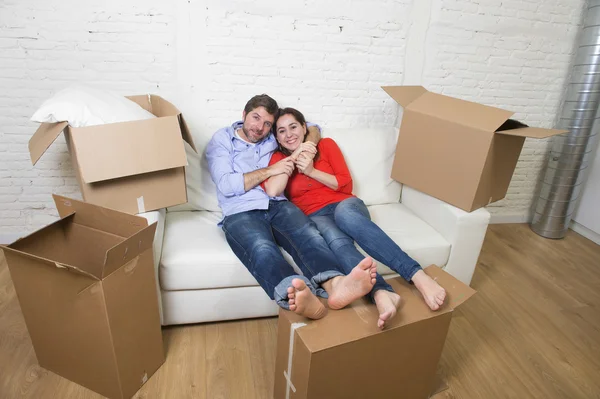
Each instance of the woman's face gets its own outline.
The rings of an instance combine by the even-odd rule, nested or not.
[[[304,140],[306,132],[306,127],[301,124],[290,114],[286,114],[277,119],[276,134],[277,140],[282,147],[292,152],[297,149]]]

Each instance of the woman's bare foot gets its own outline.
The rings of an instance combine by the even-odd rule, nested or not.
[[[339,276],[334,278],[323,284],[323,286],[329,294],[328,304],[331,309],[340,309],[346,306],[355,300],[365,295],[370,292],[376,280],[376,264],[371,257],[366,257],[346,276]]]
[[[439,309],[444,302],[446,295],[446,290],[442,287],[422,270],[419,270],[411,279],[415,286],[423,296],[427,305],[434,311]]]
[[[387,321],[392,319],[396,314],[399,306],[401,302],[401,297],[397,293],[388,291],[383,289],[380,289],[374,293],[374,298],[377,308],[379,312],[379,318],[377,324],[380,329],[384,329]]]
[[[304,281],[300,279],[292,279],[292,287],[287,288],[289,309],[302,316],[312,319],[319,319],[325,316],[326,312],[326,308],[325,307],[306,285]]]

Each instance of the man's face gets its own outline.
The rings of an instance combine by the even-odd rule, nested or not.
[[[242,130],[248,142],[257,143],[266,137],[270,132],[274,122],[274,116],[268,113],[265,108],[261,106],[254,109],[248,113],[244,112],[243,115],[243,125]]]

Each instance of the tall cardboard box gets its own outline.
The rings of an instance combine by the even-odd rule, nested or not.
[[[153,263],[152,245],[156,224],[147,227],[146,219],[58,196],[53,196],[62,219],[3,248],[10,273],[39,364],[46,369],[110,398],[130,398],[164,362],[164,354]]]
[[[67,122],[49,123],[42,123],[28,143],[32,163],[36,164],[42,155],[56,139],[60,133],[64,131],[66,140],[83,198],[87,202],[132,214],[141,213],[187,202],[185,171],[187,161],[184,140],[196,151],[192,137],[180,111],[172,104],[156,95],[143,95],[127,97],[158,117],[152,119],[75,128],[68,126]]]
[[[382,88],[404,109],[391,176],[395,180],[469,212],[488,205],[505,197],[526,137],[539,139],[565,133],[565,130],[546,129],[531,127],[510,118],[513,112],[430,92],[420,86],[388,86]]]
[[[377,328],[378,313],[375,305],[366,299],[357,300],[343,310],[331,311],[321,320],[309,320],[289,311],[279,310],[278,336],[274,394],[275,399],[326,399],[402,398],[411,399],[428,398],[436,389],[439,384],[436,372],[454,309],[473,295],[475,291],[436,266],[430,266],[424,270],[447,290],[447,299],[442,308],[434,313],[429,309],[417,290],[399,277],[388,281],[403,300],[397,314],[383,332]]]

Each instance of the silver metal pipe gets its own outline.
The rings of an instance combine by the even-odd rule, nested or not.
[[[554,137],[548,163],[541,184],[541,189],[535,205],[531,229],[539,235],[549,238],[563,238],[568,230],[575,208],[588,175],[588,168],[593,160],[594,151],[597,145],[600,116],[598,112],[600,105],[600,0],[589,0],[584,15],[584,22],[566,91],[560,117],[556,127],[570,132]]]

